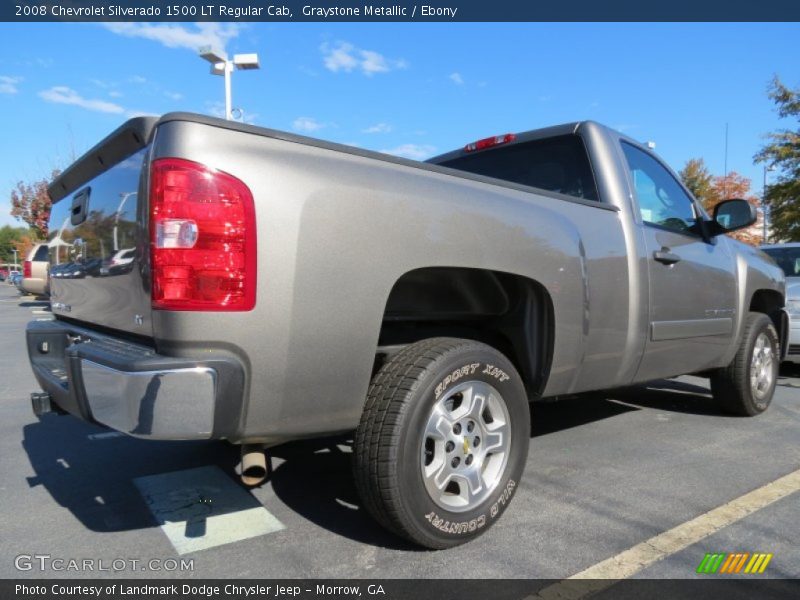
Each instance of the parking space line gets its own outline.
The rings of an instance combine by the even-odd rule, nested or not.
[[[741,520],[759,510],[800,490],[800,470],[797,470],[712,510],[632,547],[612,557],[594,565],[562,581],[541,590],[530,598],[540,598],[550,600],[577,600],[611,587],[618,580],[629,578],[649,566],[698,542],[724,528]]]
[[[207,466],[192,469],[136,478],[134,482],[161,528],[177,552],[181,555],[280,531],[286,527],[249,493],[237,484],[218,467]]]

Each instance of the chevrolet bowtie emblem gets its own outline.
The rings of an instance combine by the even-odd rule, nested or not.
[[[463,443],[463,447],[464,453],[465,455],[469,453],[469,443],[467,439],[465,438],[464,437]]]

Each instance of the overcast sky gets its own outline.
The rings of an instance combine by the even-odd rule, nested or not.
[[[763,134],[782,125],[764,91],[775,73],[791,86],[800,84],[797,49],[799,24],[374,24],[295,23],[279,24],[5,24],[0,25],[0,108],[3,118],[0,170],[0,225],[15,222],[8,215],[8,193],[16,181],[43,177],[54,167],[66,167],[71,154],[80,154],[131,116],[179,110],[222,115],[223,78],[211,76],[195,50],[206,43],[235,52],[259,52],[262,70],[234,73],[234,106],[242,108],[246,121],[421,160],[482,137],[582,119],[596,119],[642,141],[656,141],[658,151],[677,171],[689,157],[704,157],[714,173],[723,174],[725,124],[729,124],[728,168],[752,178],[754,191],[760,194],[762,170],[751,162],[763,142]]]

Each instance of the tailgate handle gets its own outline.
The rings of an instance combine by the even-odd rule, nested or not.
[[[79,192],[73,197],[70,215],[70,221],[73,226],[79,225],[86,220],[88,213],[88,205],[91,188],[87,187]]]

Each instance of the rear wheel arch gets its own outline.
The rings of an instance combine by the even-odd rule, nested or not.
[[[488,269],[437,266],[414,269],[405,273],[395,281],[387,298],[380,329],[375,371],[394,353],[409,344],[431,337],[456,337],[476,340],[493,347],[509,358],[519,372],[530,396],[538,396],[543,392],[551,367],[555,340],[554,309],[551,295],[543,284],[525,276]]]

